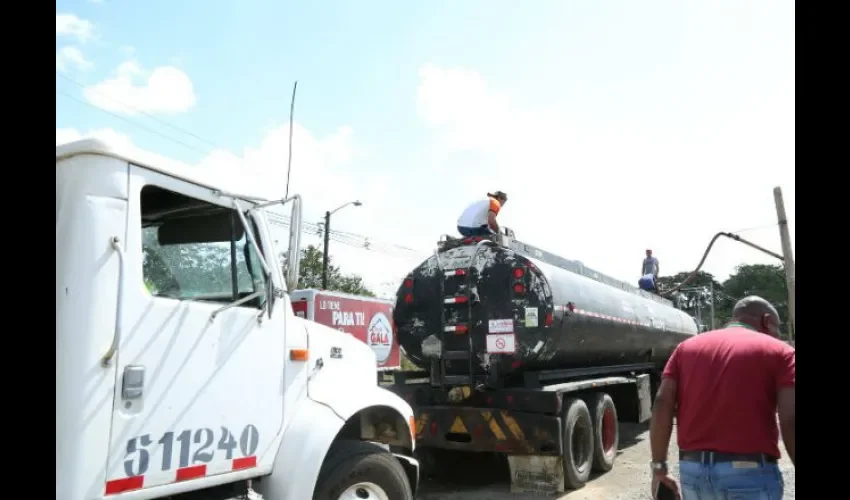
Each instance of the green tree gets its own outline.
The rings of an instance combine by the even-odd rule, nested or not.
[[[783,334],[787,334],[788,309],[787,290],[784,267],[780,265],[754,264],[752,265],[741,265],[737,267],[735,272],[723,283],[725,293],[737,299],[750,295],[760,296],[775,306],[781,318],[783,325],[781,330]]]
[[[682,305],[684,310],[690,314],[696,316],[698,303],[704,322],[709,323],[710,295],[702,290],[708,290],[710,283],[714,284],[715,298],[715,325],[722,326],[731,320],[732,310],[737,300],[749,295],[757,295],[771,302],[777,309],[783,324],[781,332],[787,336],[787,322],[788,318],[787,293],[783,267],[779,265],[754,264],[750,265],[743,264],[736,267],[735,272],[721,284],[711,274],[700,271],[694,279],[686,284],[682,293]],[[668,290],[685,280],[691,272],[681,272],[671,276],[659,277],[659,283],[663,290]]]
[[[299,271],[298,289],[308,288],[321,289],[322,285],[322,274],[323,252],[313,245],[308,245],[302,252]],[[331,256],[329,257],[328,272],[328,289],[353,294],[374,297],[374,293],[365,286],[362,277],[352,274],[344,275],[338,267],[333,265]]]

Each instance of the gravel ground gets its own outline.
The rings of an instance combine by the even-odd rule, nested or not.
[[[526,500],[546,498],[555,500],[554,496],[510,494],[509,474],[506,459],[494,455],[453,453],[453,473],[451,478],[443,480],[439,484],[427,479],[422,482],[419,500]],[[650,499],[650,474],[648,466],[650,458],[648,425],[621,424],[620,451],[612,471],[591,479],[584,488],[563,494],[558,500],[625,500]],[[784,458],[779,462],[785,482],[784,500],[795,499],[795,470],[789,460]],[[670,466],[674,477],[678,477],[678,448],[676,444],[674,431],[670,453]],[[463,470],[463,479],[459,478],[458,470]]]

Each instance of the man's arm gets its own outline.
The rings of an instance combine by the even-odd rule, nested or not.
[[[655,273],[656,277],[660,276],[660,264],[657,258],[656,257],[655,264]]]
[[[784,446],[793,465],[796,466],[795,457],[795,387],[781,388],[778,394],[778,413],[780,429]]]
[[[655,399],[650,428],[650,440],[652,461],[657,462],[666,461],[672,432],[677,392],[677,380],[670,378],[663,378]]]
[[[678,383],[680,372],[679,358],[682,345],[681,343],[674,351],[666,365],[663,374],[663,378],[655,398],[650,428],[650,439],[652,462],[666,461],[677,401]]]
[[[795,350],[789,347],[782,354],[778,365],[777,382],[777,395],[778,417],[783,443],[791,461],[796,467],[795,456]]]
[[[498,224],[496,220],[496,212],[492,210],[491,209],[488,213],[488,222],[489,226],[494,232],[498,233],[500,229]]]

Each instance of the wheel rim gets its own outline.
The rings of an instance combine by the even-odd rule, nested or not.
[[[579,419],[575,425],[572,434],[571,444],[573,464],[579,473],[583,472],[589,463],[592,446],[592,440],[591,427],[588,422]]]
[[[339,498],[339,500],[390,500],[388,494],[379,486],[373,483],[367,482],[363,482],[352,485],[343,492]]]
[[[602,432],[602,439],[603,451],[606,455],[612,452],[615,444],[616,430],[616,425],[613,410],[610,408],[606,408],[603,413],[601,430]]]

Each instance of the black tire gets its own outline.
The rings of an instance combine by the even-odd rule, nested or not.
[[[594,441],[592,420],[586,403],[580,399],[571,399],[566,401],[563,420],[563,462],[565,485],[566,489],[578,489],[584,486],[588,480],[592,466]]]
[[[332,446],[322,467],[312,500],[338,500],[347,489],[360,483],[368,483],[384,491],[390,500],[413,500],[413,496],[407,475],[397,459],[383,448],[372,443],[346,440],[338,442]],[[368,494],[368,488],[361,490],[367,494],[361,498],[375,500],[381,497]]]
[[[597,393],[587,401],[593,423],[594,448],[592,469],[597,472],[607,472],[612,469],[617,455],[619,442],[619,423],[616,408],[612,399],[607,393]]]

